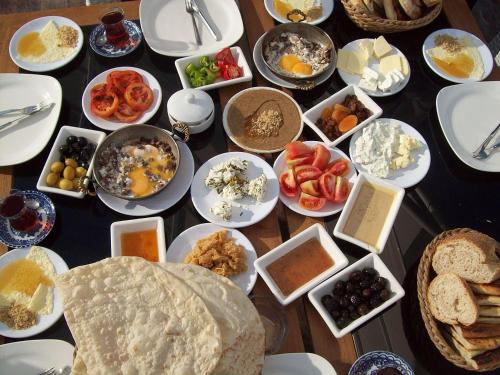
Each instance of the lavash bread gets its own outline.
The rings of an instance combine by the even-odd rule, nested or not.
[[[448,237],[437,244],[435,253],[432,260],[432,266],[436,273],[453,272],[468,281],[476,283],[490,283],[500,277],[500,261],[496,253],[499,247],[497,241],[487,235],[474,231],[463,233],[459,233]]]
[[[453,273],[444,273],[435,277],[430,284],[427,292],[427,296],[431,313],[439,321],[449,324],[456,324],[460,323],[467,326],[472,324],[477,320],[479,313],[478,307],[474,299],[474,297],[470,289],[462,279]]]
[[[133,257],[117,257],[103,260],[99,262],[75,268],[58,276],[55,281],[63,301],[65,317],[78,348],[78,353],[88,373],[94,375],[104,375],[128,373],[141,374],[197,374],[211,374],[217,365],[222,353],[221,333],[217,323],[200,297],[190,288],[177,278],[141,258]]]

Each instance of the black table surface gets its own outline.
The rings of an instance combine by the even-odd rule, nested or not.
[[[409,32],[386,35],[386,39],[405,53],[411,68],[411,78],[406,88],[396,95],[383,98],[372,98],[383,108],[383,117],[393,118],[406,122],[418,130],[427,141],[431,154],[431,165],[427,176],[416,186],[408,189],[382,257],[395,276],[405,288],[406,296],[394,306],[359,329],[354,336],[358,354],[373,350],[388,350],[399,354],[408,360],[418,374],[436,374],[446,370],[451,374],[464,374],[468,372],[453,366],[444,359],[431,343],[421,319],[416,291],[416,269],[425,245],[440,231],[460,227],[469,227],[500,239],[500,227],[498,223],[500,180],[500,174],[480,172],[465,165],[455,156],[443,134],[436,114],[435,99],[440,89],[451,84],[435,75],[424,62],[421,49],[424,40],[431,32],[450,26],[442,15],[429,25]],[[60,81],[63,89],[63,103],[57,129],[47,147],[35,158],[14,168],[13,187],[17,189],[35,189],[36,183],[58,129],[62,124],[96,129],[85,117],[81,108],[81,96],[88,82],[102,71],[119,66],[134,66],[147,70],[157,78],[163,90],[162,104],[158,112],[148,123],[168,129],[166,102],[172,93],[182,88],[174,66],[174,59],[154,53],[144,42],[130,55],[116,59],[109,59],[96,55],[89,47],[88,36],[93,27],[82,27],[86,39],[82,50],[77,58],[65,67],[49,73]],[[60,195],[51,194],[57,213],[55,228],[40,245],[50,248],[60,254],[70,267],[91,263],[110,256],[110,226],[112,222],[131,218],[109,210],[97,197],[86,197],[80,200]],[[228,151],[222,124],[220,102],[216,91],[210,91],[215,104],[215,124],[200,135],[193,136],[189,143],[197,167],[214,155]],[[164,218],[167,244],[186,228],[204,222],[193,206],[188,192],[176,205],[160,214]],[[355,39],[378,36],[357,28],[347,17],[338,0],[332,16],[320,26],[330,35],[338,48]],[[309,92],[293,92],[294,97],[305,111],[345,86],[336,71],[331,79]],[[31,339],[55,338],[74,343],[64,318],[60,319],[54,326]],[[353,262],[366,255],[366,251],[346,242],[334,239]],[[331,234],[339,214],[327,218],[326,223]],[[305,126],[303,135],[305,139],[317,139],[315,133]],[[242,43],[248,61],[252,62],[250,49]],[[347,153],[348,142],[344,141],[338,147]],[[285,241],[289,233],[281,233]],[[314,351],[314,347],[305,347],[309,351]]]

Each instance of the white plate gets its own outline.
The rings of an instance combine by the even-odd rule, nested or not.
[[[160,107],[162,100],[162,92],[160,84],[153,75],[139,68],[133,67],[116,67],[102,72],[89,82],[84,91],[82,98],[82,106],[84,114],[91,123],[100,128],[106,130],[114,131],[133,124],[143,124],[153,117]],[[106,78],[109,73],[118,70],[132,70],[140,73],[145,83],[153,90],[154,100],[150,107],[133,123],[124,123],[114,119],[104,119],[93,114],[90,108],[90,93],[92,88],[96,85],[102,83],[106,83]]]
[[[189,228],[176,237],[170,245],[167,251],[166,262],[183,263],[185,258],[195,245],[197,241],[210,235],[215,232],[226,229],[214,224],[207,223],[194,226]],[[242,245],[245,249],[247,260],[247,271],[238,275],[235,275],[229,278],[237,285],[248,295],[254,287],[257,277],[257,272],[254,266],[254,262],[257,258],[255,250],[253,246],[247,237],[239,231],[235,229],[227,229],[229,238],[233,238],[238,245]]]
[[[38,374],[48,369],[53,367],[58,370],[63,370],[63,374],[68,374],[72,366],[74,349],[73,345],[61,340],[44,339],[46,340],[32,340],[16,342],[0,345],[0,374],[31,375]]]
[[[317,25],[325,21],[330,16],[333,11],[334,7],[334,0],[322,0],[322,16],[317,19],[313,21],[309,22],[304,21],[303,23],[307,23],[313,25]],[[281,23],[289,23],[290,21],[282,16],[275,10],[274,5],[274,0],[264,0],[264,2],[267,12],[276,20]]]
[[[408,66],[408,73],[405,77],[401,84],[386,92],[376,89],[378,90],[374,92],[361,89],[365,92],[370,96],[377,97],[384,97],[393,95],[399,92],[405,88],[408,83],[410,79],[411,73],[411,68],[408,60],[402,52],[394,46],[390,45],[393,49],[390,53],[384,56],[384,57],[397,54],[407,60]],[[348,85],[359,85],[360,80],[362,79],[362,75],[351,74],[340,69],[338,69],[339,74],[343,81]],[[348,51],[354,51],[359,49],[358,46],[361,41],[366,40],[374,40],[372,39],[360,39],[351,42],[345,45],[342,49]],[[367,66],[377,72],[379,71],[380,60],[373,55],[369,60]]]
[[[169,56],[187,56],[212,53],[237,42],[243,34],[243,24],[237,4],[232,0],[195,0],[200,10],[214,26],[218,41],[213,38],[199,16],[194,15],[202,41],[202,45],[197,45],[192,24],[191,16],[186,12],[184,0],[143,0],[140,4],[140,18],[142,30],[147,44],[157,53]]]
[[[202,216],[208,221],[224,227],[233,228],[247,227],[260,221],[266,217],[273,209],[277,203],[279,192],[279,185],[277,177],[270,165],[264,160],[252,154],[241,152],[229,152],[215,156],[202,165],[195,174],[191,187],[191,197],[194,205],[198,212]],[[262,202],[256,202],[254,199],[245,197],[244,199],[238,201],[232,202],[233,209],[232,213],[232,217],[230,221],[226,221],[210,212],[210,208],[217,202],[223,200],[215,190],[207,188],[204,181],[211,168],[220,163],[233,158],[239,158],[248,161],[247,177],[249,180],[257,177],[264,173],[267,178],[267,188]]]
[[[324,217],[332,215],[342,210],[345,204],[346,203],[335,203],[327,201],[324,207],[317,211],[307,210],[299,206],[299,194],[293,198],[287,196],[280,192],[279,197],[285,206],[294,211],[302,215],[312,217]],[[357,174],[352,162],[346,154],[337,148],[332,148],[325,146],[329,149],[331,157],[330,161],[341,158],[349,160],[350,172],[346,177],[348,178],[351,185],[355,182]],[[285,151],[283,151],[276,159],[274,163],[273,168],[277,176],[279,176],[288,169],[287,168],[285,157]],[[304,143],[311,148],[317,144],[323,144],[322,142],[312,141],[305,141]]]
[[[240,47],[236,46],[230,48],[232,54],[235,60],[237,65],[241,67],[243,72],[242,76],[234,79],[226,80],[219,76],[212,84],[205,85],[200,87],[195,88],[206,91],[244,82],[252,81],[253,76],[251,70]],[[184,89],[188,88],[192,88],[187,75],[184,70],[188,64],[193,63],[198,66],[200,66],[199,62],[199,58],[207,55],[199,55],[186,57],[175,60],[175,66],[183,87]],[[207,56],[215,59],[216,52]]]
[[[182,142],[177,142],[180,153],[180,164],[177,172],[174,178],[163,191],[149,198],[135,201],[131,201],[115,197],[99,188],[97,190],[97,195],[102,202],[111,209],[122,214],[132,216],[147,216],[159,213],[166,210],[174,205],[183,197],[190,187],[194,172],[194,159],[188,146]]]
[[[262,375],[305,375],[336,375],[337,373],[333,367],[325,358],[313,353],[287,353],[285,354],[278,354],[265,357],[262,371]]]
[[[58,16],[47,16],[45,17],[37,18],[23,25],[15,32],[10,41],[9,48],[9,53],[11,58],[17,66],[26,70],[37,72],[45,72],[57,69],[67,64],[77,56],[83,45],[84,38],[81,28],[73,21],[67,18]],[[77,30],[78,36],[77,46],[75,48],[72,54],[61,60],[49,63],[34,63],[23,61],[17,57],[17,45],[20,39],[29,32],[38,32],[42,30],[49,21],[53,21],[58,27],[65,26],[69,26]]]
[[[62,96],[62,89],[57,79],[49,76],[40,75],[9,73],[0,73],[0,110],[15,108],[21,108],[31,105],[35,105],[43,101],[49,103],[53,102],[55,105],[18,123],[0,131],[0,166],[14,165],[28,161],[40,153],[49,141],[57,124],[61,108]],[[0,119],[0,125],[15,119],[18,116],[5,116]]]
[[[418,140],[423,145],[419,148],[411,151],[415,161],[406,168],[395,170],[390,170],[388,177],[384,179],[389,181],[394,184],[403,188],[407,188],[415,185],[421,181],[426,175],[430,167],[431,157],[429,148],[424,138],[417,130],[406,123],[399,120],[393,119],[380,118],[376,121],[388,122],[392,125],[399,125],[402,133],[410,136]],[[353,156],[356,140],[362,135],[363,129],[359,129],[351,138],[349,148],[349,155],[354,165],[359,172],[369,173],[363,166],[353,160]]]
[[[21,330],[13,330],[7,327],[4,323],[0,322],[0,336],[3,336],[11,338],[24,338],[36,335],[44,331],[53,325],[63,314],[62,300],[54,288],[53,292],[54,296],[53,303],[53,310],[51,314],[45,315],[39,315],[39,320],[37,324],[27,329]],[[0,268],[2,268],[14,260],[25,258],[29,252],[31,248],[20,248],[18,249],[12,249],[0,257]],[[57,275],[68,271],[68,267],[64,260],[55,252],[42,246],[41,248],[47,255],[54,266]]]
[[[253,52],[253,59],[256,67],[259,72],[265,79],[274,84],[284,88],[294,89],[298,88],[296,84],[292,83],[281,78],[275,74],[268,68],[263,59],[261,53],[262,44],[264,36],[263,34],[257,41],[254,47]],[[322,74],[313,80],[316,86],[317,86],[323,83],[331,77],[335,70],[336,65],[332,65]]]
[[[443,88],[438,94],[436,100],[436,107],[439,120],[444,134],[452,149],[459,159],[472,168],[487,172],[500,172],[500,152],[495,152],[487,159],[479,160],[472,157],[472,152],[476,150],[496,126],[500,119],[500,82],[496,81],[476,82],[450,86]],[[491,146],[500,141],[500,131],[489,144]]]
[[[479,38],[472,34],[462,30],[456,29],[441,29],[430,34],[425,40],[422,47],[422,51],[424,59],[427,64],[436,74],[445,79],[452,82],[459,83],[481,81],[488,77],[493,68],[493,58],[490,50]],[[484,72],[481,79],[467,78],[459,78],[448,75],[436,66],[427,52],[430,49],[435,47],[434,39],[437,35],[445,33],[454,37],[461,38],[465,36],[469,37],[472,43],[478,50],[483,62],[484,68]]]

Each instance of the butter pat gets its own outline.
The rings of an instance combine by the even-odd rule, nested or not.
[[[373,40],[367,39],[363,40],[362,39],[359,43],[359,48],[365,55],[368,60],[372,55],[373,54],[374,44]]]
[[[338,54],[337,67],[340,69],[352,74],[362,75],[364,67],[368,64],[368,59],[363,52],[359,51],[346,51],[342,49],[339,49]]]
[[[393,70],[397,70],[402,71],[401,60],[400,56],[396,55],[391,55],[383,58],[380,61],[379,71],[385,76],[391,71]]]
[[[373,51],[376,57],[380,59],[381,58],[385,55],[391,52],[392,48],[383,36],[379,36],[375,41],[373,45]]]
[[[28,309],[34,312],[44,315],[51,314],[53,309],[53,288],[49,287],[44,284],[39,284],[28,305]]]
[[[409,73],[409,66],[408,62],[406,58],[402,56],[400,56],[401,61],[401,65],[402,69],[401,71],[404,76],[407,76]]]

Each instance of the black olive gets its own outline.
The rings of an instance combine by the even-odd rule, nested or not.
[[[340,306],[344,308],[345,308],[349,305],[349,301],[346,297],[342,297],[340,300]]]
[[[370,306],[373,308],[375,308],[379,306],[382,302],[382,300],[377,296],[373,296],[370,300]]]
[[[372,279],[376,277],[378,274],[378,273],[374,268],[368,267],[366,268],[364,268],[362,272],[367,275]]]
[[[352,313],[351,311],[350,318],[353,320],[355,320],[359,318],[360,316],[360,315],[357,311],[353,311]]]
[[[386,286],[387,280],[386,278],[380,276],[375,279],[376,282],[381,284],[384,288]]]
[[[355,286],[353,282],[349,281],[346,284],[345,291],[349,293],[353,293],[355,290]]]
[[[383,289],[384,287],[385,286],[375,281],[370,287],[373,291],[377,292]]]
[[[337,310],[329,310],[329,312],[333,319],[336,320],[341,316],[340,312]]]
[[[366,289],[363,289],[362,293],[362,297],[365,299],[369,299],[372,295],[372,289],[368,288],[364,288]]]
[[[80,154],[78,152],[74,152],[74,150],[69,156],[69,158],[74,159],[72,160],[78,161],[80,158]]]
[[[79,160],[78,162],[78,166],[82,167],[88,170],[89,166],[89,163],[88,162],[83,160]]]
[[[333,293],[334,294],[338,295],[342,295],[343,294],[345,290],[346,284],[344,281],[340,280],[336,282],[334,286]]]
[[[386,289],[382,289],[379,294],[380,298],[384,301],[388,300],[390,297],[390,292]]]
[[[59,160],[60,161],[64,163],[66,159],[66,157],[62,154],[61,153]]]
[[[75,151],[77,151],[77,152],[81,150],[81,148],[79,144],[77,143],[79,142],[75,142],[71,144],[71,148]]]
[[[371,283],[371,280],[369,279],[364,279],[360,281],[359,285],[361,289],[364,289],[369,287]]]
[[[84,149],[91,153],[92,155],[96,148],[96,145],[92,143],[88,143],[88,144],[84,146]]]
[[[342,328],[346,327],[349,323],[348,318],[345,318],[341,316],[341,317],[336,320],[336,323],[338,327],[342,329]]]
[[[89,161],[91,158],[91,154],[85,149],[80,152],[80,156],[82,160]]]
[[[361,304],[357,307],[357,311],[359,315],[363,315],[367,314],[370,310],[370,308],[365,304]]]
[[[347,309],[349,312],[350,313],[354,311],[355,311],[356,307],[353,305],[351,304],[347,306]]]
[[[334,309],[336,304],[331,295],[326,295],[321,298],[321,301],[323,305],[327,310],[331,310]]]
[[[346,319],[348,318],[350,313],[349,312],[348,310],[344,309],[342,310],[341,310],[340,314],[342,315],[340,316]]]
[[[359,282],[361,279],[361,272],[359,271],[354,271],[350,274],[349,279],[350,281]]]
[[[84,137],[79,137],[78,136],[77,141],[80,146],[81,147],[85,147],[83,146],[87,145],[87,139]]]
[[[77,137],[75,136],[69,136],[70,137],[67,137],[66,142],[69,146],[70,145],[74,143],[77,142]]]
[[[64,155],[66,155],[67,154],[69,150],[69,146],[66,144],[64,144],[59,147],[59,152]]]
[[[355,306],[358,306],[362,301],[361,297],[357,294],[352,294],[349,299],[350,303]]]

